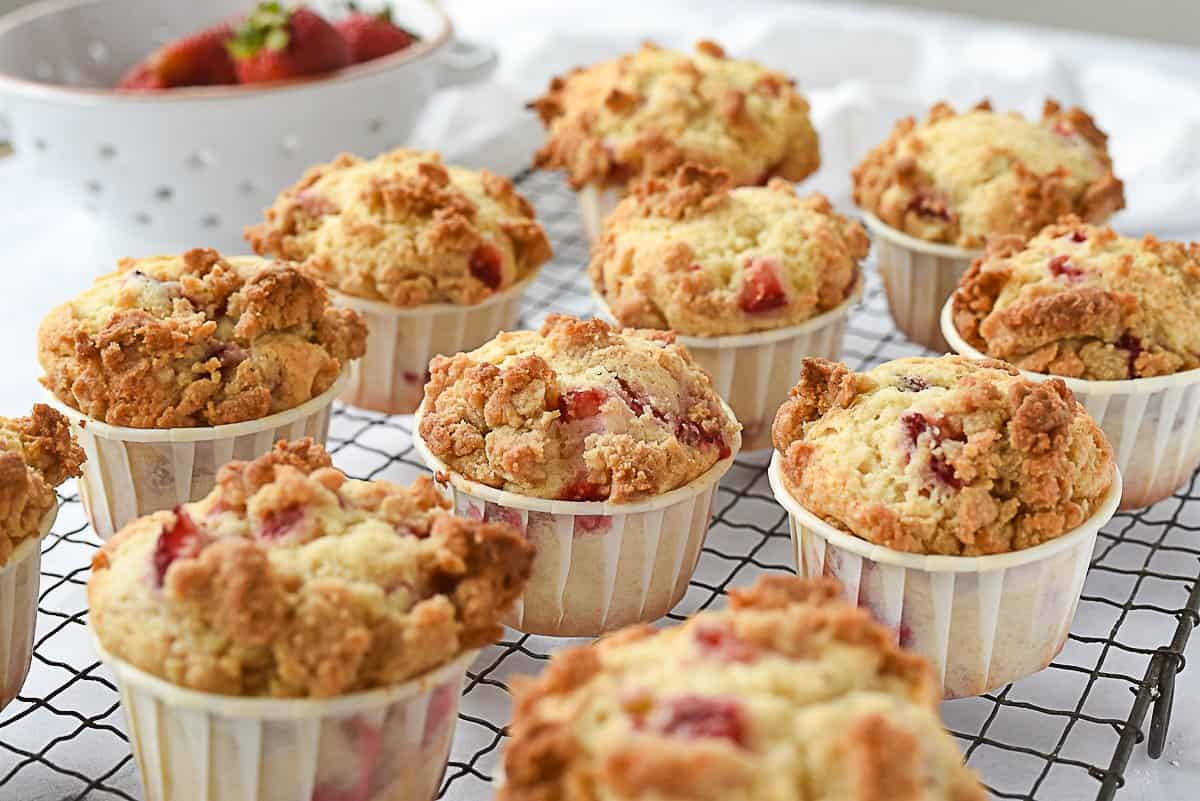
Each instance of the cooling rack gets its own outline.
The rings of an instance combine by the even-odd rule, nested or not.
[[[1170,718],[1175,675],[1185,666],[1184,649],[1200,610],[1200,548],[1194,544],[1200,524],[1200,500],[1193,482],[1153,508],[1118,515],[1101,532],[1072,633],[1064,650],[1044,672],[984,696],[944,703],[941,713],[972,766],[980,771],[996,799],[1112,799],[1124,782],[1124,771],[1135,748],[1145,745],[1152,757],[1161,755]],[[79,799],[142,801],[111,674],[96,661],[85,631],[87,565],[100,542],[86,523],[77,495],[63,496],[57,526],[45,542],[35,662],[22,694],[0,714],[0,799],[7,801],[61,801]],[[669,617],[673,620],[720,603],[727,587],[748,585],[761,572],[790,572],[793,566],[786,514],[773,500],[766,478],[766,455],[741,456],[721,484],[711,531],[686,597]],[[510,711],[506,683],[512,674],[538,672],[562,641],[508,631],[502,642],[482,652],[469,673],[454,745],[440,797],[457,801],[490,799]],[[533,200],[554,244],[556,257],[527,292],[522,324],[533,327],[550,310],[586,315],[591,311],[585,272],[587,249],[573,196],[555,177],[527,173],[517,178],[523,193]],[[379,415],[337,405],[328,444],[338,466],[357,477],[408,481],[425,470],[411,447],[411,418]],[[894,331],[876,274],[869,268],[867,291],[848,328],[842,359],[857,369],[920,351]]]

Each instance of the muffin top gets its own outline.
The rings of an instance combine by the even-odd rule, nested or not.
[[[88,586],[89,622],[104,648],[114,656],[176,685],[207,692],[244,696],[326,697],[399,683],[443,664],[464,651],[493,642],[502,631],[495,620],[520,594],[531,567],[533,548],[507,524],[474,522],[449,515],[446,502],[426,476],[408,487],[349,479],[331,466],[328,454],[309,439],[276,445],[273,451],[251,462],[234,461],[220,469],[217,487],[200,501],[140,518],[128,525],[96,553]]]
[[[767,186],[734,188],[728,174],[687,164],[670,180],[649,179],[625,197],[607,221],[599,244],[594,250],[589,270],[593,285],[621,325],[671,329],[689,336],[735,335],[797,324],[844,302],[858,282],[858,263],[867,253],[869,242],[862,227],[833,212],[828,200],[818,193],[800,199],[788,182],[773,178]]]
[[[30,416],[18,418],[0,418],[0,568],[7,564],[15,548],[25,540],[40,535],[42,519],[58,503],[54,488],[70,477],[79,476],[84,453],[72,438],[68,421],[63,415],[45,404],[35,404]]]
[[[631,179],[670,173],[688,161],[726,169],[737,184],[763,184],[773,175],[797,182],[815,171],[819,164],[817,136],[808,117],[809,107],[790,78],[751,61],[730,59],[716,43],[701,41],[692,56],[646,43],[637,52],[554,78],[546,94],[531,103],[547,130],[547,140],[535,157],[535,166],[565,170],[571,185],[623,186]]]
[[[1123,184],[1113,175],[1105,135],[1081,108],[1062,109],[1056,102],[1047,100],[1039,124],[1014,113],[995,113],[987,101],[960,115],[944,102],[933,107],[925,124],[918,125],[912,117],[899,121],[886,141],[871,151],[852,173],[855,202],[893,228],[923,240],[979,249],[990,234],[1019,234],[1029,236],[1065,214],[1074,213],[1091,222],[1100,222],[1124,206]]]
[[[226,258],[211,250],[192,250],[181,255],[120,260],[117,271],[98,278],[90,289],[51,311],[42,321],[38,335],[39,360],[46,374],[40,381],[63,403],[105,423],[142,428],[210,426],[256,419],[297,406],[330,388],[349,361],[365,353],[366,325],[355,311],[333,308],[323,285],[296,265],[252,257]]]
[[[1027,370],[1093,380],[1115,380],[1161,375],[1200,368],[1200,243],[1161,242],[1149,235],[1140,240],[1119,236],[1110,229],[1086,225],[1076,218],[1066,218],[1027,240],[1017,235],[990,239],[985,255],[971,266],[953,297],[953,320],[960,333],[975,349]]]
[[[1112,449],[1103,434],[1059,378],[1032,383],[1004,362],[946,356],[898,359],[859,374],[840,364],[818,359],[805,359],[800,379],[776,417],[772,433],[787,488],[800,504],[831,524],[878,545],[915,554],[983,555],[1028,548],[1055,538],[1082,524],[1103,502],[1114,479]]]
[[[311,167],[296,185],[283,191],[265,214],[265,221],[246,230],[246,237],[257,253],[305,261],[332,287],[351,295],[407,308],[429,303],[476,304],[533,274],[551,256],[550,245],[529,204],[507,179],[488,172],[444,165],[436,152],[398,149],[368,161],[344,153],[330,163]]]
[[[613,328],[602,321],[550,315],[539,331],[505,332],[473,352],[433,358],[418,430],[429,450],[459,474],[477,482],[527,496],[574,501],[635,502],[685,485],[731,454],[739,441],[739,424],[725,413],[708,376],[669,332]]]
[[[984,801],[984,792],[940,722],[936,709],[940,694],[927,661],[898,649],[889,633],[864,611],[839,600],[836,580],[763,576],[751,590],[731,590],[731,610],[699,613],[680,626],[658,631],[648,626],[631,627],[589,646],[557,651],[538,679],[514,679],[514,717],[505,762],[506,781],[497,801],[582,801],[601,798],[611,801],[814,801],[834,798],[849,801]]]

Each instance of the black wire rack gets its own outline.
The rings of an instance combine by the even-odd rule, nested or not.
[[[1162,754],[1173,701],[1175,675],[1185,667],[1184,648],[1200,616],[1200,500],[1193,482],[1152,508],[1117,515],[1101,532],[1072,633],[1063,651],[1044,672],[983,696],[946,702],[941,709],[948,726],[997,799],[1111,799],[1124,784],[1126,768],[1140,743],[1153,758]],[[96,660],[86,633],[86,585],[91,557],[100,541],[87,525],[77,496],[63,496],[55,532],[45,540],[34,667],[19,697],[0,713],[0,798],[4,801],[61,801],[86,798],[138,801],[142,798],[111,674]],[[720,604],[728,587],[749,585],[759,573],[794,570],[786,513],[773,500],[766,478],[767,455],[740,456],[721,484],[710,534],[686,596],[668,618],[678,621],[697,610]],[[553,650],[569,642],[508,631],[502,642],[483,651],[470,670],[452,754],[439,797],[459,801],[490,799],[509,716],[508,677],[516,673],[538,673]],[[534,204],[554,243],[556,257],[527,292],[522,323],[533,327],[551,310],[586,315],[592,311],[586,281],[587,248],[573,195],[553,176],[524,173],[517,182]],[[377,415],[337,404],[328,443],[338,466],[355,477],[408,481],[425,470],[411,445],[411,417]],[[867,292],[848,327],[842,359],[857,369],[921,351],[894,332],[876,274],[869,269]]]

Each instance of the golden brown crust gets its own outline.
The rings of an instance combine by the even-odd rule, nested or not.
[[[1087,113],[1078,108],[1063,110],[1056,102],[1047,100],[1040,123],[1028,122],[1018,115],[993,112],[986,100],[960,115],[946,103],[935,104],[923,125],[910,116],[897,123],[887,140],[871,151],[853,172],[855,202],[893,228],[919,238],[969,248],[981,248],[990,234],[1030,235],[1065,214],[1074,213],[1091,222],[1100,222],[1124,206],[1123,185],[1113,174],[1105,136]]]
[[[900,359],[860,374],[824,360],[805,360],[801,380],[777,415],[773,434],[787,488],[801,505],[832,524],[875,543],[902,551],[951,555],[982,555],[1031,547],[1069,532],[1096,511],[1107,496],[1114,474],[1111,445],[1060,379],[1036,383],[1021,378],[1017,370],[1004,362],[949,357]]]
[[[1200,332],[1191,323],[1200,313],[1200,243],[1164,242],[1150,235],[1138,240],[1119,236],[1110,228],[1092,226],[1075,217],[1066,217],[1028,239],[1012,236],[990,240],[986,253],[969,268],[953,298],[953,319],[957,330],[972,347],[1025,369],[1091,380],[1117,380],[1156,376],[1200,367]]]
[[[579,188],[585,185],[623,186],[631,179],[672,173],[683,164],[693,162],[727,170],[737,185],[764,183],[773,175],[797,182],[816,170],[819,163],[816,134],[808,118],[808,106],[789,78],[748,61],[731,60],[716,43],[702,41],[693,57],[645,44],[638,52],[553,78],[546,93],[529,104],[546,126],[548,138],[535,157],[536,167],[565,170],[572,186]]]
[[[766,187],[734,187],[727,173],[687,163],[669,178],[649,178],[634,187],[605,221],[603,233],[593,251],[589,271],[593,287],[618,322],[628,326],[670,329],[689,336],[726,336],[796,325],[844,303],[859,282],[859,265],[870,245],[863,227],[836,213],[826,197],[816,194],[798,198],[791,183],[773,178]]]
[[[380,482],[354,482],[330,466],[328,455],[309,439],[294,443],[280,442],[272,453],[251,462],[233,462],[223,467],[217,488],[204,500],[137,520],[121,531],[95,555],[89,587],[90,621],[105,649],[117,657],[180,686],[221,694],[290,697],[326,697],[400,683],[496,639],[501,631],[495,619],[520,596],[531,569],[533,547],[510,525],[463,520],[445,513],[446,503],[427,477],[406,488]]]
[[[418,432],[429,449],[455,471],[472,480],[528,496],[566,500],[627,502],[661,494],[691,482],[729,454],[736,438],[736,424],[723,410],[708,377],[668,332],[617,330],[604,322],[550,314],[539,332],[506,332],[471,353],[433,359]]]
[[[534,209],[516,190],[511,181],[486,170],[477,172],[443,164],[438,153],[400,148],[368,161],[344,153],[330,163],[311,167],[297,184],[283,191],[265,214],[264,222],[246,229],[246,237],[256,252],[307,263],[329,285],[348,294],[406,307],[432,303],[476,304],[530,276],[551,256],[549,241],[535,218]]]
[[[54,488],[70,477],[79,476],[84,453],[71,436],[69,424],[64,416],[45,404],[35,404],[30,416],[19,418],[0,418],[0,569],[6,564],[16,546],[28,538],[39,535],[43,518],[57,502]]]
[[[121,260],[117,272],[101,277],[87,292],[49,312],[38,333],[39,360],[46,373],[41,382],[63,402],[90,417],[112,424],[142,428],[167,428],[217,425],[256,419],[297,406],[329,389],[350,360],[365,352],[366,325],[355,311],[333,308],[322,285],[296,265],[251,258],[225,259],[212,250],[193,250],[179,256]]]
[[[661,801],[793,801],[796,787],[806,787],[811,796],[876,801],[886,798],[958,801],[983,801],[982,789],[939,724],[935,710],[940,697],[930,665],[921,658],[901,651],[870,615],[843,602],[836,581],[764,576],[753,588],[735,593],[731,611],[698,614],[680,626],[659,631],[643,626],[587,646],[557,652],[541,677],[514,682],[514,715],[499,801],[631,801],[648,797]],[[907,744],[899,753],[882,748],[886,742]]]

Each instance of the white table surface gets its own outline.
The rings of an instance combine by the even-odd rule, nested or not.
[[[813,101],[825,159],[824,168],[811,183],[845,207],[848,201],[847,170],[865,148],[884,134],[895,117],[945,97],[962,104],[987,94],[1000,104],[1035,110],[1047,93],[1088,106],[1111,134],[1117,172],[1128,181],[1129,209],[1113,221],[1121,231],[1200,239],[1200,52],[1136,42],[988,24],[970,20],[846,5],[693,2],[688,4],[504,2],[458,1],[445,3],[464,35],[496,43],[503,63],[493,84],[448,93],[430,111],[420,142],[439,145],[453,157],[511,172],[523,165],[538,140],[538,128],[515,104],[539,91],[550,76],[572,65],[617,53],[648,37],[680,47],[703,35],[720,39],[734,54],[750,56],[792,72]],[[18,414],[39,396],[34,333],[44,312],[110,268],[116,255],[137,250],[137,242],[122,241],[66,199],[52,196],[23,165],[19,155],[0,162],[0,261],[6,277],[0,299],[6,361],[0,376],[0,413]],[[1179,677],[1173,726],[1163,759],[1151,762],[1138,746],[1128,768],[1123,801],[1192,801],[1200,797],[1200,720],[1195,699],[1200,693],[1200,668],[1192,667]],[[1078,796],[1065,789],[1062,800],[1094,798],[1095,786],[1080,786]],[[1159,642],[1167,641],[1171,627],[1164,626]]]

